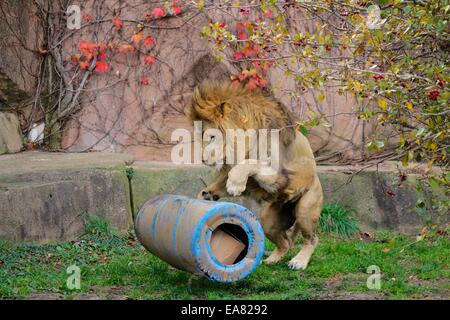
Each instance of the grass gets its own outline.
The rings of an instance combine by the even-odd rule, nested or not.
[[[348,238],[356,234],[359,230],[358,225],[356,221],[353,217],[353,213],[338,203],[333,204],[325,204],[322,211],[319,223],[319,229],[324,232],[327,233],[339,235],[339,236]]]
[[[292,299],[343,298],[347,297],[397,299],[449,298],[449,277],[450,241],[447,233],[430,233],[422,242],[409,237],[382,232],[363,240],[357,238],[345,239],[331,235],[321,234],[319,245],[306,271],[291,271],[285,263],[297,252],[293,249],[282,262],[271,266],[262,265],[246,279],[234,284],[221,284],[174,269],[145,250],[136,240],[133,234],[118,234],[105,222],[98,218],[90,221],[83,236],[75,241],[43,245],[0,242],[0,298],[22,298],[33,295],[43,298],[55,297],[69,299],[88,297],[146,299]],[[377,291],[367,289],[367,267],[377,265],[382,271],[381,289]],[[74,291],[67,289],[67,267],[74,264],[81,268],[81,289]],[[271,250],[275,247],[268,241],[266,250]]]

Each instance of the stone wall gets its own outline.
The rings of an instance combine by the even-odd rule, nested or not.
[[[0,112],[0,155],[6,153],[15,153],[21,151],[22,147],[22,137],[20,127],[19,119],[15,114],[7,112]]]
[[[33,51],[37,51],[40,46],[43,37],[41,28],[37,21],[32,1],[24,0],[9,0],[0,2],[1,9],[0,12],[0,92],[5,88],[5,83],[2,83],[5,77],[12,81],[16,87],[24,92],[30,93],[33,92],[37,83],[36,74],[37,76],[40,63],[40,57]],[[0,101],[4,94],[0,93]],[[12,93],[9,89],[7,95]],[[7,14],[6,18],[3,13]]]
[[[131,156],[102,153],[72,154],[25,152],[18,155],[5,155],[0,158],[0,237],[15,241],[32,241],[47,242],[74,239],[83,232],[87,218],[93,214],[110,220],[113,226],[125,231],[132,226],[133,217],[144,203],[153,196],[161,194],[177,194],[193,197],[209,182],[214,178],[214,171],[204,166],[180,166],[162,162],[137,161],[132,165],[135,171],[131,183],[131,190],[125,171],[125,163],[132,160]],[[338,202],[353,211],[362,231],[369,231],[385,229],[412,234],[418,233],[425,223],[445,224],[450,221],[448,213],[440,212],[433,207],[432,200],[443,199],[444,195],[433,189],[425,189],[421,193],[416,190],[417,181],[414,175],[410,175],[407,181],[399,186],[397,173],[394,167],[386,168],[380,171],[368,170],[352,177],[357,168],[347,167],[319,167],[319,174],[324,190],[326,203]],[[260,213],[261,205],[244,198],[231,198],[226,200],[240,203],[256,213]],[[419,198],[425,200],[426,208],[422,211],[417,210],[416,203]]]

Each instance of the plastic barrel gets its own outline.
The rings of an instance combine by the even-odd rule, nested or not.
[[[247,209],[235,203],[207,201],[172,195],[163,195],[152,198],[146,202],[137,215],[135,225],[137,237],[144,247],[152,253],[176,268],[197,274],[201,274],[212,280],[220,282],[232,282],[240,280],[252,273],[260,263],[264,252],[264,236],[262,228],[256,216]]]

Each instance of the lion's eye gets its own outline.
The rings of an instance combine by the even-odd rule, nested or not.
[[[210,136],[210,140],[211,142],[215,140],[216,137],[214,136]]]

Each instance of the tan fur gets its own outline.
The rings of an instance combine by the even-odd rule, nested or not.
[[[287,264],[294,269],[305,269],[318,242],[315,231],[322,207],[323,198],[321,185],[316,172],[316,165],[312,150],[306,138],[294,129],[295,120],[287,108],[275,99],[260,92],[250,92],[237,85],[210,82],[203,83],[194,90],[191,104],[188,109],[188,115],[192,121],[202,120],[205,128],[217,128],[223,132],[227,129],[280,129],[280,169],[267,176],[267,164],[260,162],[255,163],[247,161],[234,165],[221,165],[217,181],[198,193],[200,198],[217,201],[220,197],[242,195],[269,202],[259,216],[266,236],[278,246],[267,259],[266,263],[278,262],[294,244],[300,232],[304,238],[303,249]]]

